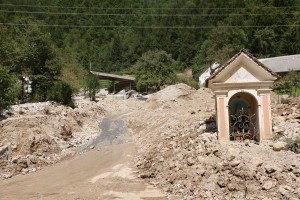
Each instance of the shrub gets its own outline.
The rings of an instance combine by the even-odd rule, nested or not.
[[[66,83],[62,81],[59,81],[53,86],[48,94],[48,100],[54,101],[63,105],[69,106],[73,108],[75,107],[72,97],[73,92],[72,89],[69,84]]]
[[[290,96],[295,95],[296,97],[298,90],[298,89],[300,86],[300,73],[298,72],[293,71],[289,71],[287,75],[282,78],[274,83],[274,88],[273,86],[274,91],[275,91],[280,94],[289,94]]]
[[[297,137],[297,138],[293,140],[294,139],[287,139],[287,146],[286,144],[287,149],[288,149],[293,152],[297,154],[299,154],[300,152],[300,136]]]
[[[176,82],[183,83],[184,83],[190,86],[191,87],[196,88],[194,89],[199,89],[199,85],[198,82],[193,79],[182,76],[177,76],[177,78]]]
[[[96,93],[99,92],[100,88],[100,85],[99,80],[96,76],[90,75],[88,75],[85,80],[86,87],[86,91],[88,92],[89,97],[91,101],[95,101],[96,99]]]

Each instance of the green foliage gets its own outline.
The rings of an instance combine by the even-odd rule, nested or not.
[[[194,89],[199,89],[199,85],[198,82],[191,78],[186,77],[182,76],[178,76],[176,82],[177,83],[184,83],[190,86],[191,87],[196,88]]]
[[[96,99],[96,93],[99,92],[100,88],[100,84],[98,79],[97,77],[92,75],[88,75],[85,80],[86,88],[85,86],[87,93],[88,91],[88,96],[89,96],[91,101],[95,101]]]
[[[114,70],[119,68],[119,70],[121,65],[122,59],[122,48],[120,38],[117,36],[116,36],[113,41],[111,49],[111,60],[115,62],[114,63],[112,66],[112,71],[114,71]]]
[[[108,80],[99,80],[100,88],[102,89],[106,88],[110,88],[112,85],[112,81]]]
[[[54,101],[63,105],[69,106],[73,108],[75,107],[72,97],[73,93],[72,89],[70,85],[62,81],[58,81],[51,89],[48,93],[48,100]]]
[[[172,65],[173,69],[177,72],[181,72],[186,68],[185,64],[178,61],[174,62]]]
[[[162,50],[152,50],[154,51],[149,51],[142,55],[134,65],[134,69],[136,77],[137,88],[140,89],[144,87],[155,90],[159,90],[162,85],[174,83],[176,79],[176,76],[173,65],[176,64],[171,55],[166,52]]]
[[[251,49],[255,52],[256,52],[257,57],[263,57],[261,56],[270,57],[276,55],[278,55],[279,51],[279,48],[277,48],[276,39],[276,35],[273,29],[263,29],[257,31],[254,36]]]
[[[207,63],[208,64],[203,63],[205,62],[204,59],[201,54],[197,54],[193,61],[192,69],[193,79],[196,81],[198,81],[200,75],[205,71],[207,67],[211,65]]]
[[[293,140],[291,139],[287,139],[286,141],[287,143],[286,148],[290,150],[291,151],[292,151],[297,154],[299,154],[300,152],[300,136],[297,137],[297,138]]]
[[[292,90],[292,86],[289,81],[280,80],[278,81],[277,81],[274,83],[273,90],[279,94],[291,94]]]
[[[64,64],[61,71],[59,78],[60,79],[65,82],[69,84],[72,88],[74,92],[76,92],[80,89],[85,87],[85,84],[84,77],[88,75],[88,71],[82,67],[74,64]]]
[[[215,62],[220,63],[224,63],[231,57],[237,53],[240,49],[244,48],[248,42],[248,38],[244,30],[240,29],[222,28],[212,30],[211,34],[208,39],[203,42],[200,49],[195,56],[193,60],[192,71],[193,69],[193,76],[196,81],[200,74],[206,70],[209,66]]]
[[[54,85],[54,81],[43,75],[35,75],[30,77],[32,81],[31,88],[32,86],[32,91],[30,96],[31,96],[30,100],[33,101],[46,101],[47,99],[47,95],[48,93]]]
[[[299,87],[300,89],[300,74],[299,72],[292,71],[288,72],[288,74],[281,79],[276,82],[275,82],[273,90],[280,94],[287,94],[291,95],[299,93],[298,92]]]
[[[21,27],[20,30],[18,26],[14,31],[18,37],[7,37],[2,47],[4,54],[4,58],[0,61],[7,66],[9,66],[10,70],[16,74],[20,80],[24,83],[24,77],[29,77],[32,82],[32,90],[31,95],[29,100],[38,101],[45,101],[47,98],[47,94],[49,90],[52,86],[54,82],[57,78],[60,72],[60,67],[56,50],[51,37],[50,33],[43,33],[39,27],[35,26]],[[22,100],[24,100],[24,96],[22,92]]]
[[[80,72],[84,67],[87,72],[91,62],[94,71],[117,72],[131,68],[144,53],[156,49],[162,49],[171,54],[173,59],[177,61],[176,71],[192,67],[195,80],[203,70],[215,62],[222,64],[242,48],[249,50],[255,57],[266,57],[300,53],[300,36],[298,11],[299,13],[300,0],[278,0],[250,1],[230,0],[226,1],[196,0],[185,1],[181,0],[157,1],[113,1],[106,0],[98,1],[90,0],[69,2],[65,1],[25,1],[29,6],[14,6],[10,4],[20,5],[23,1],[13,1],[3,0],[1,6],[0,21],[5,24],[0,25],[0,64],[7,66],[20,78],[25,75],[37,81],[34,85],[32,98],[44,99],[45,94],[40,90],[46,82],[57,82],[61,66],[66,67],[65,73],[75,77],[74,79],[64,76],[60,77],[77,89],[82,86],[80,82],[82,75],[74,72],[77,67]],[[58,13],[78,13],[75,15],[66,15]],[[41,78],[35,78],[32,76],[44,76],[44,83]],[[96,8],[117,8],[115,9],[100,9]]]
[[[20,94],[20,85],[18,81],[16,76],[12,74],[10,74],[8,70],[3,67],[0,66],[0,110],[0,114],[3,109],[6,109],[11,105],[15,103],[16,103],[18,95]]]

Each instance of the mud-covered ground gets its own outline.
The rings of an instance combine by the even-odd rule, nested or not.
[[[262,199],[300,199],[300,159],[299,155],[285,149],[286,138],[296,139],[299,134],[300,124],[299,112],[300,108],[299,99],[284,100],[284,104],[275,104],[277,97],[273,98],[272,110],[274,134],[274,140],[260,144],[248,143],[232,143],[220,144],[217,139],[216,126],[214,120],[215,111],[213,93],[208,89],[203,88],[196,90],[184,84],[169,86],[157,93],[148,96],[146,101],[133,98],[126,100],[101,99],[97,102],[91,102],[81,96],[76,98],[77,108],[73,109],[48,103],[28,104],[14,106],[8,118],[0,120],[0,168],[1,188],[11,188],[7,190],[0,190],[0,200],[4,193],[8,199],[18,199],[22,193],[28,199],[39,199],[38,195],[46,199],[110,199],[114,198],[127,199]],[[127,174],[124,179],[123,173]],[[47,186],[43,185],[44,180]]]

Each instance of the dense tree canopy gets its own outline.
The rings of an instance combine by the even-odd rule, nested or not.
[[[300,37],[299,24],[299,18],[300,0],[294,0],[285,1],[281,0],[248,1],[242,0],[217,1],[203,0],[137,1],[130,0],[122,1],[112,1],[108,0],[98,1],[93,0],[77,1],[57,0],[53,1],[21,0],[12,1],[6,0],[0,0],[2,29],[4,28],[10,34],[17,38],[23,35],[15,29],[36,29],[31,25],[35,24],[39,26],[45,37],[51,37],[52,41],[64,56],[65,60],[76,62],[87,67],[92,63],[95,69],[108,72],[115,72],[129,69],[144,52],[156,49],[162,49],[171,54],[173,59],[181,63],[182,68],[189,67],[195,64],[200,67],[208,65],[215,61],[222,62],[233,55],[241,48],[245,48],[258,57],[278,56],[288,54],[295,54],[300,52],[299,42],[297,42]],[[37,39],[30,38],[26,43]]]
[[[2,110],[8,108],[9,106],[17,101],[18,93],[19,89],[19,85],[16,77],[12,74],[10,74],[8,70],[1,66],[0,67],[0,110],[0,116],[2,111]]]
[[[19,77],[20,81],[24,82],[26,77],[30,79],[32,83],[31,99],[40,100],[46,100],[47,93],[53,84],[53,81],[56,79],[60,72],[60,66],[57,61],[58,57],[56,55],[55,45],[53,44],[50,33],[46,33],[42,31],[38,26],[31,26],[27,27],[13,27],[12,30],[18,37],[14,37],[14,35],[8,35],[3,41],[1,45],[3,54],[1,60],[0,58],[0,63],[9,68],[11,72],[15,73]]]
[[[45,100],[48,92],[58,79],[61,69],[74,69],[84,67],[87,71],[91,64],[95,71],[122,73],[130,73],[132,67],[144,53],[158,49],[164,50],[177,62],[173,69],[178,71],[192,67],[195,80],[201,71],[214,62],[222,63],[243,48],[247,49],[256,57],[269,57],[300,53],[300,20],[299,16],[300,0],[234,0],[222,1],[200,0],[139,1],[133,0],[116,1],[106,0],[99,1],[93,0],[78,1],[56,0],[51,1],[29,0],[0,0],[0,64],[7,67],[11,73],[15,73],[21,80],[23,76],[30,76],[33,82],[32,93],[30,99]],[[78,80],[84,80],[81,76]]]

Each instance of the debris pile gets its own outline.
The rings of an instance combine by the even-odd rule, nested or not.
[[[76,101],[78,108],[72,109],[49,103],[27,104],[14,106],[10,117],[0,121],[0,178],[9,178],[17,174],[24,174],[36,171],[46,165],[50,165],[63,159],[67,156],[75,153],[76,149],[92,141],[99,133],[99,124],[105,115],[127,113],[126,125],[130,129],[137,147],[136,164],[139,170],[139,176],[158,186],[168,194],[174,194],[179,196],[183,199],[261,199],[265,200],[278,199],[300,199],[300,155],[286,150],[285,138],[296,138],[300,132],[300,98],[290,99],[282,104],[272,104],[273,128],[276,135],[275,140],[257,145],[248,141],[244,143],[220,143],[217,139],[217,129],[215,119],[215,105],[213,93],[209,89],[203,88],[196,90],[184,84],[178,84],[169,86],[155,94],[149,95],[147,101],[142,101],[135,98],[124,100],[104,99],[97,103],[78,97]]]
[[[148,178],[163,188],[168,193],[172,193],[181,196],[185,199],[225,199],[257,199],[262,198],[277,199],[300,199],[300,193],[299,187],[300,183],[300,156],[289,151],[274,152],[271,147],[263,145],[254,145],[246,146],[242,143],[232,144],[220,144],[217,140],[216,134],[204,132],[204,130],[196,126],[192,128],[194,129],[177,131],[163,136],[156,140],[155,144],[146,146],[137,159],[137,167],[141,170],[140,175],[141,178]]]
[[[284,99],[283,104],[276,104],[272,105],[273,128],[275,135],[276,133],[275,138],[281,138],[279,139],[284,140],[287,138],[294,139],[300,136],[300,97],[296,98],[290,98]]]
[[[78,102],[78,108],[73,109],[63,106],[53,104],[49,102],[23,104],[12,107],[11,116],[4,120],[0,121],[0,178],[9,178],[14,175],[34,172],[44,166],[55,163],[67,156],[75,153],[76,148],[85,144],[92,140],[99,132],[98,124],[106,113],[102,106],[96,103],[87,101]]]
[[[216,126],[214,120],[214,102],[213,95],[210,90],[206,89],[195,90],[181,85],[170,86],[150,97],[147,102],[148,106],[143,112],[135,112],[127,122],[133,133],[139,146],[136,160],[136,164],[140,172],[140,177],[149,179],[152,183],[162,188],[166,193],[179,195],[184,199],[300,199],[300,156],[289,151],[282,151],[281,147],[275,151],[276,145],[266,143],[258,145],[251,143],[234,143],[220,144],[217,139]],[[168,95],[169,91],[174,91],[173,96]]]

